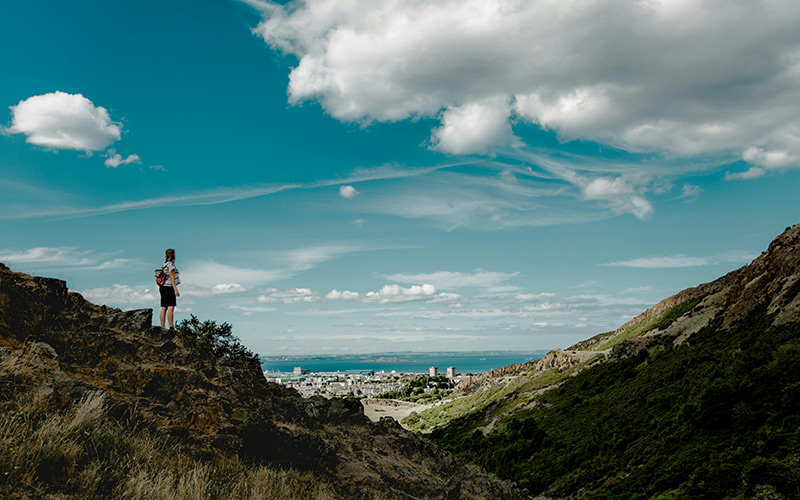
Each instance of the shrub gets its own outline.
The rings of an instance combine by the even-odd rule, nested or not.
[[[209,320],[201,322],[196,316],[191,315],[190,319],[186,319],[179,323],[176,329],[177,334],[185,344],[202,352],[212,353],[216,356],[221,357],[226,356],[234,359],[253,360],[258,360],[258,356],[240,343],[239,339],[232,334],[232,325],[225,323],[218,325],[215,321]]]

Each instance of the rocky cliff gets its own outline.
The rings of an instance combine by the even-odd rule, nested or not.
[[[257,360],[216,355],[196,349],[174,334],[152,327],[152,310],[123,311],[90,303],[67,288],[63,281],[15,273],[0,263],[0,365],[15,367],[0,373],[0,402],[13,399],[20,389],[19,373],[24,373],[26,384],[36,383],[36,398],[44,398],[48,411],[57,412],[93,394],[101,394],[110,415],[126,421],[141,422],[198,457],[229,455],[268,465],[310,472],[333,486],[336,498],[385,498],[510,499],[526,497],[510,482],[501,481],[477,467],[465,465],[460,459],[400,427],[390,418],[371,424],[358,400],[313,398],[304,400],[294,391],[265,381]]]

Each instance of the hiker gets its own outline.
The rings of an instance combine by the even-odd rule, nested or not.
[[[162,329],[165,329],[165,317],[168,321],[170,329],[174,329],[174,309],[176,306],[176,297],[180,296],[177,286],[180,282],[179,273],[174,263],[175,259],[175,249],[167,249],[165,253],[166,255],[165,262],[162,269],[167,276],[164,284],[159,286],[161,300],[160,321]]]

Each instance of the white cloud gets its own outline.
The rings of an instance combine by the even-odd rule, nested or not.
[[[121,138],[121,125],[112,121],[105,107],[96,106],[88,99],[80,94],[72,94],[56,91],[56,92],[33,96],[10,107],[12,114],[11,126],[6,130],[11,133],[23,133],[26,137],[26,142],[47,148],[92,151],[102,150]]]
[[[274,48],[299,58],[289,77],[289,102],[317,101],[332,117],[347,122],[395,121],[420,117],[440,117],[443,123],[432,133],[433,144],[443,151],[459,154],[485,151],[493,144],[509,143],[513,120],[528,121],[557,132],[562,139],[591,140],[636,152],[667,152],[677,155],[721,154],[733,159],[754,148],[765,153],[744,155],[759,168],[781,163],[781,168],[800,167],[800,33],[800,4],[792,0],[779,0],[768,8],[756,2],[729,3],[723,0],[630,2],[625,0],[540,2],[457,0],[396,2],[310,0],[282,5],[270,2],[249,2],[262,10],[264,18],[254,31]],[[484,123],[469,118],[467,110],[482,108],[490,114]],[[496,106],[480,105],[491,99],[500,100]]]
[[[212,288],[212,292],[216,294],[222,294],[237,293],[246,291],[246,288],[241,285],[237,283],[232,283],[228,284],[224,283],[221,283],[216,285]]]
[[[88,300],[103,304],[115,305],[123,307],[131,306],[152,305],[157,304],[158,300],[158,293],[152,288],[141,286],[132,287],[127,285],[115,284],[110,287],[104,287],[88,289],[80,293]]]
[[[89,250],[81,250],[75,247],[36,247],[26,250],[0,250],[0,261],[10,266],[17,266],[44,265],[48,269],[61,269],[101,270],[116,269],[129,264],[132,260],[123,258],[111,258],[120,252],[106,253],[100,253]]]
[[[450,106],[443,112],[441,117],[442,125],[432,131],[431,140],[432,148],[444,152],[458,155],[471,154],[482,154],[487,152],[491,146],[504,146],[510,143],[513,136],[509,122],[509,118],[511,111],[507,96],[493,96],[478,101],[468,102],[459,106]]]
[[[127,155],[129,156],[124,159],[113,148],[108,150],[106,155],[107,159],[104,161],[105,166],[112,168],[116,168],[121,165],[125,165],[133,163],[141,163],[139,156],[136,154]]]
[[[702,257],[696,257],[679,254],[670,256],[659,256],[638,258],[624,261],[618,261],[602,264],[603,266],[612,267],[655,268],[673,268],[696,267],[726,263],[747,263],[753,259],[755,255],[749,252],[735,250],[726,253]]]
[[[394,284],[384,285],[380,290],[375,292],[371,291],[365,294],[363,300],[369,302],[387,303],[396,302],[402,302],[414,300],[421,300],[433,298],[436,294],[436,288],[431,284],[415,285],[407,288]]]
[[[326,295],[326,299],[331,300],[356,300],[360,299],[361,295],[357,292],[349,291],[340,291],[333,289]]]
[[[450,290],[466,287],[474,287],[485,288],[491,291],[507,291],[518,288],[504,285],[506,281],[519,275],[518,272],[510,273],[486,271],[481,269],[476,269],[473,273],[469,273],[442,271],[431,273],[409,274],[401,273],[385,276],[387,279],[403,283],[418,283],[423,282],[433,284],[436,288]]]
[[[341,300],[358,301],[366,303],[378,303],[383,304],[415,301],[442,302],[457,300],[460,296],[456,294],[438,292],[435,286],[426,283],[422,285],[414,285],[410,287],[405,287],[395,284],[390,284],[384,285],[379,291],[370,291],[364,294],[352,291],[341,291],[334,289],[326,295],[326,299],[334,301]]]
[[[318,302],[321,300],[311,289],[305,288],[297,288],[281,290],[273,288],[264,290],[265,293],[257,297],[257,302],[261,303],[276,304],[282,303],[287,304],[301,302]]]
[[[345,186],[340,186],[339,191],[339,195],[343,198],[348,199],[352,199],[356,197],[359,193],[353,186],[347,185],[343,185]]]
[[[611,209],[619,213],[630,213],[640,219],[644,219],[653,213],[653,208],[650,202],[642,196],[637,193],[633,186],[620,177],[612,179],[600,177],[589,182],[582,187],[582,194],[585,200],[596,200],[606,202]]]
[[[684,184],[682,188],[682,193],[681,198],[684,198],[686,203],[697,200],[703,192],[703,189],[696,185]]]

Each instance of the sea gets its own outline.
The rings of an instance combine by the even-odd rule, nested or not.
[[[296,367],[309,370],[313,373],[345,372],[349,370],[372,370],[376,373],[381,371],[403,373],[429,373],[429,367],[436,366],[440,374],[445,374],[448,367],[455,367],[457,374],[477,374],[510,365],[522,363],[542,358],[548,350],[533,351],[447,352],[414,353],[404,352],[352,355],[269,356],[261,356],[262,371],[268,372],[289,373]]]

